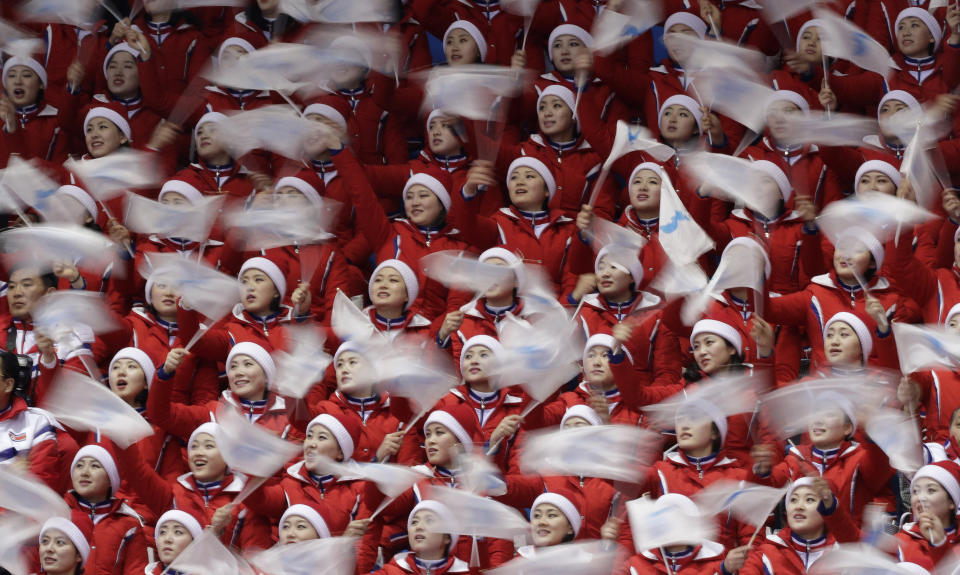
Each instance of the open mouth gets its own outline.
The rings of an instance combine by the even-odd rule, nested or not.
[[[25,90],[20,88],[18,88],[13,90],[13,95],[17,98],[23,98],[26,94]]]
[[[126,380],[124,379],[119,379],[116,384],[116,387],[118,391],[123,391],[121,390],[127,389],[126,388],[128,384]]]

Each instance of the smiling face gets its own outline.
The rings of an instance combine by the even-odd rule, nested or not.
[[[830,365],[840,367],[861,367],[863,364],[862,349],[859,337],[856,332],[848,323],[841,321],[834,321],[824,333],[824,343],[826,357]]]
[[[483,345],[473,345],[464,352],[463,359],[464,370],[462,374],[464,381],[468,384],[486,382],[489,376],[488,375],[494,367],[496,362],[496,357],[492,351],[487,347]]]
[[[674,145],[686,142],[698,134],[698,129],[695,117],[691,111],[683,105],[673,104],[664,109],[661,114],[659,122],[659,129],[664,140]]]
[[[313,424],[308,430],[303,445],[303,452],[307,467],[312,471],[317,471],[316,466],[320,463],[319,457],[325,457],[337,461],[343,461],[343,453],[335,437],[326,426],[319,424]]]
[[[266,396],[267,386],[267,379],[263,369],[252,357],[242,354],[237,354],[232,358],[227,368],[227,374],[230,390],[241,399],[252,400],[262,400]]]
[[[571,141],[574,136],[574,123],[572,109],[560,98],[553,95],[548,95],[540,99],[538,106],[538,120],[541,133],[554,141]]]
[[[130,405],[134,405],[137,397],[142,391],[146,389],[146,381],[144,372],[140,365],[136,362],[130,359],[120,359],[114,362],[109,372],[109,384],[111,391]]]
[[[404,194],[404,210],[409,220],[417,226],[436,226],[441,222],[445,213],[443,205],[435,194],[428,187],[418,184],[414,184],[408,188]]]
[[[812,65],[820,65],[822,61],[821,45],[820,40],[819,27],[815,26],[809,26],[803,32],[798,43],[798,51],[797,53],[801,60]]]
[[[428,126],[429,147],[431,152],[435,155],[442,156],[448,156],[462,153],[462,146],[461,141],[456,132],[459,122],[457,118],[437,115],[432,118]]]
[[[187,528],[177,521],[169,520],[160,525],[156,531],[155,535],[158,557],[164,565],[168,565],[174,561],[180,554],[194,539]]]
[[[279,544],[286,545],[311,540],[318,539],[319,535],[316,530],[308,520],[298,515],[289,515],[279,527]]]
[[[723,338],[715,334],[709,333],[700,333],[693,339],[692,344],[694,358],[700,370],[709,375],[716,373],[735,361],[736,349]]]
[[[872,191],[881,193],[892,196],[896,194],[897,185],[887,175],[882,172],[876,171],[871,171],[863,174],[857,182],[857,186],[856,193],[859,194],[868,191]]]
[[[563,34],[556,37],[550,47],[550,56],[556,70],[562,74],[569,75],[573,74],[574,70],[574,60],[576,56],[589,53],[590,49],[578,38],[572,35]]]
[[[368,371],[370,366],[363,356],[355,352],[345,351],[338,356],[335,366],[335,372],[338,390],[344,394],[355,397],[370,397],[373,393],[372,386],[369,382]]]
[[[37,102],[42,85],[40,77],[29,67],[20,65],[16,65],[9,68],[4,79],[4,86],[8,97],[15,107],[20,108],[31,105]]]
[[[897,42],[899,51],[905,56],[910,57],[925,57],[929,55],[934,40],[929,28],[919,18],[911,16],[902,19],[897,27],[896,34]]]
[[[604,346],[595,346],[589,349],[586,356],[586,362],[583,367],[584,379],[589,385],[604,389],[613,385],[614,381],[613,375],[610,366],[610,356],[611,350]]]
[[[275,299],[281,297],[273,282],[266,273],[258,269],[252,268],[246,270],[240,277],[242,300],[243,308],[250,313],[257,316],[264,316],[268,314]]]
[[[801,486],[792,491],[790,499],[786,503],[787,521],[791,531],[808,540],[820,537],[824,530],[824,520],[817,510],[822,499],[808,486]]]
[[[93,503],[98,503],[108,499],[111,492],[110,482],[106,471],[102,464],[95,458],[87,456],[77,461],[71,471],[71,476],[73,488],[81,498]]]
[[[546,547],[561,544],[565,538],[574,536],[573,529],[569,521],[560,509],[551,503],[540,503],[531,513],[531,524],[533,544],[537,547]]]
[[[519,209],[525,211],[538,211],[543,209],[544,203],[548,196],[547,184],[536,170],[525,166],[519,166],[510,173],[507,183],[508,191],[511,203]]]
[[[458,28],[451,31],[447,36],[443,48],[444,53],[447,63],[451,66],[455,66],[478,63],[480,60],[480,52],[476,42],[470,34],[464,29]]]
[[[50,528],[42,533],[39,548],[39,557],[43,572],[51,575],[70,574],[74,573],[82,558],[70,538],[58,529]]]
[[[408,540],[411,550],[420,558],[429,560],[443,558],[446,554],[446,549],[450,540],[450,534],[436,533],[431,530],[439,523],[438,517],[432,511],[421,509],[411,517],[408,533]]]
[[[188,466],[195,479],[201,482],[210,482],[222,479],[226,472],[226,464],[219,450],[214,437],[207,433],[198,433],[188,445]]]
[[[101,158],[117,150],[124,144],[128,143],[128,140],[121,130],[111,121],[101,117],[96,117],[91,119],[85,128],[85,140],[88,152],[93,158]]]
[[[138,66],[135,57],[127,52],[117,52],[110,60],[106,68],[106,76],[108,89],[113,96],[120,99],[127,99],[136,97],[140,90]]]
[[[808,427],[808,431],[812,444],[821,450],[837,448],[854,430],[853,425],[841,409],[837,408],[828,408],[813,417]]]
[[[631,290],[634,282],[633,277],[628,273],[624,271],[620,265],[615,265],[609,261],[609,257],[605,256],[600,261],[597,266],[597,284],[599,293],[607,299],[614,302],[620,302],[628,300],[632,294]]]
[[[652,170],[643,169],[638,171],[630,182],[629,195],[631,205],[642,218],[658,217],[659,211],[661,188],[662,181],[660,176]]]
[[[433,465],[448,468],[450,467],[454,460],[455,455],[460,452],[463,448],[456,436],[445,426],[439,423],[434,422],[429,424],[425,430],[425,438],[424,445],[428,461]]]
[[[382,307],[402,309],[408,300],[408,296],[405,282],[402,275],[394,268],[386,267],[377,272],[373,279],[371,294],[373,305],[379,309]]]

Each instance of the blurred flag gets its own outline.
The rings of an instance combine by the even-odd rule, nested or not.
[[[42,296],[35,304],[31,312],[34,328],[40,330],[49,337],[56,339],[53,334],[62,329],[71,330],[73,326],[84,325],[93,332],[99,334],[111,332],[120,327],[100,295],[82,290],[70,290],[68,291],[56,291]]]
[[[789,145],[795,145],[816,144],[826,146],[859,146],[863,144],[863,137],[879,133],[879,123],[874,119],[852,114],[841,114],[833,113],[828,120],[814,115],[790,114],[785,116],[785,134],[782,140]]]
[[[352,24],[364,22],[395,22],[399,17],[398,9],[396,3],[391,0],[364,0],[360,2],[353,0],[280,0],[280,11],[302,22],[312,21],[317,22],[345,24]]]
[[[168,238],[180,238],[198,242],[207,240],[224,198],[215,196],[203,198],[199,203],[181,206],[164,204],[133,193],[127,193],[125,224],[130,231],[141,234],[155,234]]]
[[[446,506],[456,523],[450,524],[443,515],[438,515],[438,521],[430,527],[435,532],[456,533],[478,537],[489,537],[507,539],[512,539],[516,536],[529,534],[530,525],[518,511],[512,507],[485,497],[461,490],[438,486],[431,486],[426,494],[426,498],[438,501]]]
[[[953,370],[960,366],[960,335],[952,329],[936,325],[928,325],[920,326],[897,322],[892,322],[893,332],[902,373],[908,375],[924,369],[948,369]]]
[[[248,561],[261,573],[273,575],[352,575],[355,571],[356,539],[348,537],[331,537],[302,541],[290,544],[278,545],[252,555]]]
[[[659,23],[663,20],[663,10],[660,0],[625,0],[616,11],[608,7],[597,16],[591,29],[591,34],[594,39],[593,49],[603,55],[608,55],[615,50],[628,43]]]
[[[139,271],[143,277],[149,277],[156,272],[156,278],[162,278],[167,282],[176,286],[184,304],[189,308],[197,311],[213,321],[217,321],[232,311],[233,307],[240,302],[240,282],[235,278],[221,273],[204,264],[183,258],[177,254],[153,253],[146,258],[145,264]]]
[[[287,95],[309,86],[324,86],[333,75],[338,66],[343,65],[342,54],[334,54],[311,45],[287,43],[276,43],[241,55],[234,60],[221,60],[211,72],[210,81],[218,85],[238,89],[263,90],[273,90]],[[358,64],[355,58],[345,63]]]
[[[781,438],[787,438],[807,432],[810,423],[826,412],[837,410],[852,413],[855,418],[859,412],[872,407],[881,405],[885,399],[897,391],[877,382],[875,375],[870,378],[862,377],[833,377],[801,382],[767,393],[762,400],[763,411],[774,432]]]
[[[316,461],[317,470],[321,470],[326,474],[332,474],[344,479],[360,479],[375,483],[380,491],[388,498],[394,498],[411,488],[414,484],[429,477],[422,472],[413,467],[383,463],[359,463],[353,460],[343,463],[321,456],[307,456]]]
[[[42,525],[16,513],[7,513],[0,517],[0,567],[12,575],[26,575],[32,572],[25,564],[24,549],[35,543],[38,539]]]
[[[822,557],[812,564],[808,573],[812,575],[828,575],[838,573],[854,575],[871,575],[879,573],[884,573],[890,575],[915,575],[917,571],[901,567],[895,559],[868,545],[847,543],[835,546],[829,553],[824,553]],[[940,573],[939,566],[936,572]]]
[[[698,545],[703,541],[712,539],[716,532],[715,523],[700,513],[690,514],[688,509],[673,502],[667,503],[662,501],[659,505],[654,500],[642,498],[626,502],[630,525],[636,550],[640,551],[678,544],[691,544]]]
[[[690,415],[694,413],[708,419],[713,415],[731,416],[742,413],[749,413],[755,410],[764,385],[758,376],[743,375],[739,376],[720,378],[689,391],[683,391],[657,404],[646,406],[641,410],[650,418],[650,424],[653,429],[666,430],[674,430],[678,414]]]
[[[616,134],[610,153],[602,166],[601,171],[593,185],[593,190],[588,204],[593,206],[608,176],[614,162],[623,155],[635,151],[640,151],[650,156],[661,163],[666,161],[675,155],[674,149],[654,140],[651,133],[644,126],[635,126],[618,119]]]
[[[344,61],[348,61],[352,58],[356,59],[355,51],[351,53],[350,44],[363,44],[368,49],[371,57],[369,67],[385,75],[393,76],[397,71],[403,48],[395,35],[381,31],[372,31],[355,27],[347,33],[342,29],[332,29],[324,27],[311,29],[301,41],[329,50]],[[351,38],[350,43],[345,45],[341,43],[342,48],[338,48],[333,44],[341,38]],[[361,63],[366,66],[366,62]]]
[[[458,477],[459,488],[471,493],[488,496],[500,496],[506,494],[507,488],[502,472],[490,460],[486,455],[472,452],[463,452],[456,455],[455,459],[456,465],[459,470]]]
[[[597,573],[614,572],[614,565],[618,558],[619,551],[616,546],[604,541],[585,541],[583,542],[573,542],[555,546],[538,548],[532,557],[518,557],[494,569],[487,571],[487,575],[593,575]]]
[[[260,478],[268,478],[272,476],[300,452],[298,446],[281,438],[268,430],[248,420],[232,406],[222,406],[217,413],[218,426],[216,440],[218,449],[231,470]]]
[[[17,8],[17,12],[19,19],[24,22],[53,23],[60,23],[84,29],[93,25],[93,14],[97,6],[97,0],[28,0]]]
[[[679,266],[668,260],[651,283],[651,287],[664,294],[669,298],[694,293],[704,289],[708,283],[708,278],[698,264],[690,263],[683,266]]]
[[[218,137],[230,151],[232,156],[240,157],[256,149],[269,150],[290,159],[299,160],[303,157],[306,143],[310,138],[318,138],[330,132],[330,128],[322,123],[313,121],[300,116],[288,106],[275,105],[242,112],[229,116],[218,123]]]
[[[825,55],[846,60],[865,70],[871,70],[885,77],[890,73],[891,69],[899,69],[887,50],[867,33],[847,20],[831,11],[817,7],[814,11],[815,18],[819,20],[821,48]]]
[[[659,240],[664,251],[673,262],[680,266],[693,263],[704,253],[713,248],[715,244],[697,223],[692,218],[680,199],[668,175],[664,171],[662,178],[659,220]]]
[[[152,426],[135,410],[106,386],[88,377],[71,370],[62,370],[56,379],[50,392],[46,395],[43,407],[54,415],[62,423],[72,428],[80,430],[98,431],[109,438],[121,448],[125,448],[140,440],[153,434]]]
[[[223,545],[211,529],[205,529],[200,536],[193,540],[166,568],[166,572],[187,573],[194,575],[253,575],[254,571],[246,562]]]
[[[774,23],[811,9],[817,4],[817,0],[765,0],[762,5],[763,17],[769,23]]]
[[[758,134],[762,133],[766,122],[766,109],[774,94],[774,90],[756,81],[725,69],[710,69],[696,73],[695,84],[704,101],[700,102],[710,109],[722,113]]]
[[[596,218],[594,224],[594,231],[593,231],[595,242],[594,247],[597,252],[604,247],[609,246],[618,246],[631,249],[636,253],[643,249],[649,241],[643,236],[626,227],[618,225],[610,221],[603,218]]]
[[[867,230],[883,244],[895,237],[898,227],[904,225],[910,226],[930,221],[937,216],[913,202],[878,192],[868,191],[851,198],[830,203],[817,218],[817,225],[834,245],[839,245],[844,234],[852,227],[859,227]]]
[[[451,367],[448,355],[434,348],[424,348],[414,343],[395,340],[391,343],[383,342],[375,342],[375,346],[369,353],[369,357],[377,358],[375,369],[369,372],[378,386],[393,395],[411,400],[420,407],[420,416],[431,410],[442,397],[459,383],[459,379]]]
[[[434,68],[427,72],[415,74],[415,77],[424,83],[425,96],[423,105],[426,112],[435,109],[441,109],[451,115],[477,120],[490,120],[497,116],[492,112],[500,108],[498,101],[502,98],[511,98],[519,94],[524,83],[526,72],[508,67],[485,65],[476,65]]]
[[[24,160],[17,156],[11,156],[8,165],[0,174],[2,178],[0,184],[6,195],[13,195],[10,199],[3,203],[10,203],[9,209],[3,210],[9,212],[15,211],[22,205],[16,201],[30,206],[42,212],[49,210],[57,189],[61,186],[45,174],[37,160]]]
[[[931,157],[931,150],[928,150],[928,144],[924,142],[924,130],[918,125],[904,151],[899,171],[908,178],[913,188],[917,204],[930,209],[939,204],[941,187]],[[949,183],[949,177],[945,180]]]
[[[338,288],[331,311],[331,328],[338,338],[343,341],[364,341],[370,339],[378,332],[371,320],[369,315],[359,308]]]
[[[105,268],[113,263],[117,246],[102,234],[77,225],[49,225],[41,224],[23,228],[16,228],[0,233],[0,246],[9,259],[13,254],[18,261],[28,259],[35,261],[41,265],[49,266],[54,262],[73,262],[79,269],[103,274]],[[121,268],[113,267],[112,273],[119,275]]]
[[[61,495],[51,489],[38,479],[26,473],[16,473],[11,466],[3,464],[0,468],[0,508],[28,517],[41,524],[51,517],[71,518],[71,511]]]
[[[186,10],[196,8],[226,6],[240,7],[246,5],[245,0],[152,0],[151,5],[151,11],[156,10],[163,11]]]
[[[265,250],[277,247],[299,244],[304,245],[329,240],[335,237],[331,232],[334,226],[333,222],[341,206],[338,202],[323,198],[321,207],[306,205],[291,209],[282,207],[276,208],[261,208],[239,209],[228,212],[223,219],[227,226],[242,233],[248,249]]]
[[[746,205],[750,209],[758,212],[771,219],[776,217],[781,196],[767,194],[762,187],[757,185],[758,172],[751,161],[722,154],[702,152],[694,152],[686,158],[687,167],[704,185],[721,191],[726,199],[734,203]]]
[[[499,358],[494,373],[499,379],[499,387],[503,388],[519,384],[537,402],[545,401],[562,385],[578,375],[580,371],[574,360],[582,355],[582,345],[577,338],[580,334],[575,323],[568,321],[564,312],[551,311],[546,313],[534,323],[528,323],[508,314],[501,324],[500,339],[505,351]]]
[[[724,251],[717,269],[704,289],[689,296],[681,311],[681,318],[685,324],[691,326],[699,320],[707,310],[711,301],[728,289],[740,287],[750,288],[759,294],[763,294],[769,262],[763,247],[751,238],[745,238],[737,243],[731,243]]]
[[[514,281],[515,275],[513,268],[481,262],[472,254],[466,252],[451,250],[432,253],[420,259],[421,268],[426,275],[450,288],[469,292],[484,293],[494,286]]]
[[[321,332],[310,327],[293,325],[286,328],[290,352],[280,350],[273,353],[277,368],[277,374],[274,383],[274,389],[281,395],[293,398],[304,398],[315,383],[323,380],[327,368],[332,362],[332,357],[324,351],[325,338]]]
[[[777,488],[759,485],[742,481],[722,480],[711,484],[693,497],[699,509],[707,516],[717,515],[728,511],[739,521],[758,527],[766,523],[770,515],[786,494],[786,488]]]
[[[888,408],[878,408],[870,413],[865,426],[865,430],[871,440],[883,450],[889,459],[890,466],[904,473],[909,474],[915,473],[923,464],[923,449],[917,424],[913,417],[905,414],[901,411]]]
[[[134,150],[116,151],[101,158],[77,161],[70,158],[63,165],[84,183],[84,189],[100,201],[106,201],[120,195],[126,190],[157,187],[162,181],[162,175],[159,168],[156,154]]]
[[[735,74],[759,81],[765,73],[765,56],[757,50],[743,47],[723,40],[702,39],[694,35],[670,33],[664,35],[664,42],[669,46],[676,46],[686,55],[683,59],[684,69],[690,71],[696,76],[705,70],[716,70],[726,74]]]
[[[585,477],[595,477],[620,481],[635,482],[644,475],[648,466],[656,459],[660,437],[658,433],[626,425],[601,425],[549,431],[529,432],[520,453],[520,468],[525,474],[556,475],[567,475]]]

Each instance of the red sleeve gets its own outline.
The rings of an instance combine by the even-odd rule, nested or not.
[[[368,243],[375,252],[382,246],[386,244],[396,235],[363,170],[350,149],[344,148],[333,156],[333,160],[339,172],[344,179],[344,187],[353,203],[357,216],[356,226],[358,234],[366,237]]]
[[[186,405],[172,402],[173,381],[161,379],[158,374],[154,379],[147,401],[147,416],[151,422],[165,430],[169,433],[186,441],[197,427],[204,422],[211,420],[211,404],[199,405]],[[174,377],[189,377],[190,373],[186,370],[178,369]]]
[[[824,163],[836,174],[840,182],[853,182],[857,171],[864,160],[863,154],[856,148],[847,146],[843,147],[825,146],[819,148],[819,155]]]
[[[766,320],[774,324],[802,326],[806,325],[806,322],[810,299],[810,294],[806,290],[774,298],[765,298]]]
[[[450,223],[459,230],[463,239],[479,250],[484,250],[500,244],[500,236],[497,223],[491,218],[482,216],[474,210],[474,202],[479,203],[479,197],[475,197],[469,200],[465,199],[461,191],[457,190],[451,196],[452,204],[449,216]],[[489,190],[478,193],[489,193]]]
[[[680,375],[682,366],[682,357],[679,338],[669,328],[665,326],[661,320],[657,328],[659,332],[654,341],[652,374],[654,379],[647,388],[652,393],[655,388],[662,388],[661,393],[677,393],[682,386],[677,383]],[[660,400],[658,399],[648,403],[653,403]],[[662,395],[663,399],[669,395]]]
[[[199,338],[191,349],[194,354],[212,361],[223,361],[228,354],[231,346],[229,335],[221,320],[212,326]],[[184,309],[181,304],[178,308],[178,340],[181,345],[186,345],[197,332],[200,322],[200,313],[194,310]]]
[[[868,71],[845,76],[832,76],[829,83],[837,98],[839,105],[846,109],[875,109],[884,91],[884,79],[878,74]]]
[[[170,509],[173,503],[173,491],[169,483],[161,477],[144,461],[137,443],[128,448],[116,450],[117,461],[124,472],[124,480],[129,488],[136,496],[137,500],[146,506],[158,516]]]
[[[364,165],[364,173],[367,179],[378,198],[402,200],[402,192],[405,184],[411,174],[411,168],[409,164],[402,164],[374,165]]]
[[[421,107],[424,97],[424,91],[416,84],[402,77],[398,87],[395,79],[376,72],[371,72],[369,77],[372,85],[372,97],[377,106],[384,110],[402,117],[410,117],[415,118],[419,116]]]
[[[960,83],[960,46],[954,46],[944,41],[942,57],[942,63],[943,79],[947,86],[948,90],[953,91]]]
[[[910,230],[905,230],[900,236],[889,263],[888,268],[894,281],[903,294],[914,299],[921,306],[925,305],[929,300],[937,295],[937,276],[935,272],[923,265],[914,257],[911,239],[913,235]],[[951,237],[951,250],[953,245]],[[888,247],[893,243],[889,242]]]
[[[55,432],[52,437],[33,444],[30,449],[28,457],[29,464],[28,468],[30,473],[52,489],[58,490],[62,479],[59,464],[59,448]]]
[[[282,485],[276,483],[269,485],[264,485],[249,495],[243,504],[253,511],[259,514],[265,515],[273,519],[278,519],[282,516],[288,505],[287,497]]]
[[[941,263],[937,261],[938,250],[937,241],[939,237],[940,231],[944,223],[945,218],[939,218],[920,225],[915,229],[915,236],[917,241],[914,254],[917,260],[926,267],[931,269],[935,269],[939,267],[951,267],[952,261]]]
[[[326,325],[330,324],[333,300],[338,289],[342,291],[349,296],[356,295],[350,293],[350,279],[346,261],[342,255],[335,251],[331,250],[326,261],[317,269],[311,282],[314,291],[312,295],[311,310],[314,321]]]

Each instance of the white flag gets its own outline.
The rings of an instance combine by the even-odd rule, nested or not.
[[[368,30],[355,28],[346,33],[343,29],[321,27],[309,31],[301,41],[310,44],[329,49],[342,60],[356,59],[356,51],[347,44],[334,44],[338,39],[346,37],[355,39],[354,44],[363,44],[370,52],[371,57],[370,68],[391,76],[398,70],[401,54],[404,50],[397,36],[380,30]],[[366,66],[368,62],[357,62]]]
[[[692,515],[683,507],[672,502],[659,504],[651,499],[642,498],[626,502],[630,525],[636,550],[640,551],[678,544],[698,544],[715,536],[716,527],[713,521],[699,513]]]
[[[89,27],[92,23],[93,13],[97,6],[97,0],[30,0],[18,7],[17,14],[21,21],[28,22],[51,23],[60,23],[83,28]]]
[[[691,391],[682,391],[659,403],[643,407],[643,412],[650,417],[651,426],[655,429],[666,430],[674,429],[678,414],[690,414],[695,410],[708,419],[711,414],[705,412],[705,408],[727,417],[742,413],[749,413],[755,410],[764,385],[759,377],[744,375],[720,378],[702,385]]]
[[[532,557],[518,557],[492,570],[487,571],[487,575],[593,575],[597,573],[609,573],[614,571],[614,565],[618,558],[619,549],[605,541],[582,541],[547,547],[538,548]]]
[[[664,42],[669,46],[675,46],[686,55],[683,58],[684,69],[688,70],[696,75],[706,70],[718,70],[728,74],[738,74],[759,81],[765,70],[765,58],[764,54],[754,49],[742,47],[728,41],[702,39],[697,36],[684,34],[670,33],[664,35]]]
[[[868,575],[880,573],[891,575],[915,575],[916,571],[902,567],[890,556],[870,546],[861,544],[842,544],[831,549],[829,553],[824,553],[822,557],[812,564],[808,573],[812,575],[825,575],[839,573],[855,575]],[[948,570],[941,571],[941,563],[935,572],[945,574],[952,572]],[[951,563],[949,559],[943,563]]]
[[[328,199],[322,199],[322,205],[318,207],[311,205],[301,206],[296,209],[271,208],[238,209],[225,214],[224,221],[227,226],[241,233],[249,249],[265,250],[277,247],[299,244],[303,245],[326,241],[336,237],[330,232],[333,228],[333,221],[340,207],[338,202]]]
[[[191,309],[196,310],[211,320],[216,321],[227,315],[240,300],[240,282],[235,278],[221,273],[200,262],[185,259],[177,254],[154,253],[149,255],[145,264],[139,271],[143,277],[149,277],[156,272],[156,278],[162,278],[167,282],[176,286],[184,304]]]
[[[104,385],[86,376],[71,370],[62,370],[44,401],[44,408],[52,413],[61,423],[78,430],[98,431],[123,448],[153,434],[153,430],[150,424],[128,404]]]
[[[254,571],[250,567],[247,562],[232,552],[222,544],[212,530],[206,529],[184,549],[166,569],[167,572],[189,573],[191,575],[253,575]]]
[[[605,162],[606,166],[611,166],[616,159],[633,151],[641,151],[662,163],[673,157],[676,153],[674,149],[656,141],[649,130],[642,126],[634,125],[619,119],[618,123],[615,138],[610,154]]]
[[[930,208],[939,203],[940,199],[939,191],[941,188],[934,165],[930,157],[930,152],[924,142],[925,132],[921,126],[916,129],[911,139],[905,148],[900,168],[901,173],[908,177],[913,188],[917,204]]]
[[[864,137],[879,133],[879,123],[874,119],[852,114],[839,114],[835,113],[828,119],[811,115],[791,114],[785,115],[785,133],[783,137],[784,144],[797,145],[816,144],[826,146],[860,146]]]
[[[344,479],[360,479],[376,483],[378,489],[388,498],[394,498],[411,488],[415,484],[429,476],[413,467],[383,463],[359,463],[353,460],[341,463],[323,456],[308,455],[305,459],[319,471],[325,474],[331,474]]]
[[[631,248],[634,252],[638,252],[644,248],[648,242],[647,238],[628,228],[617,224],[603,218],[596,218],[593,231],[595,242],[594,248],[598,251],[604,247],[610,245]]]
[[[319,539],[308,540],[284,545],[278,544],[266,550],[254,554],[249,560],[262,573],[273,575],[352,575],[355,571],[356,539],[348,537],[330,537]]]
[[[228,6],[239,7],[247,4],[242,0],[154,0],[151,4],[151,10],[155,9],[160,11],[187,10],[195,8],[209,7]]]
[[[602,11],[594,21],[591,33],[594,39],[594,50],[604,55],[608,55],[616,49],[638,37],[663,20],[663,10],[660,2],[656,0],[625,0],[617,11],[607,8]]]
[[[682,266],[695,262],[704,253],[712,249],[715,244],[704,231],[692,218],[677,194],[667,174],[663,173],[662,178],[659,223],[659,240],[664,251],[675,264]]]
[[[429,410],[450,390],[457,386],[459,379],[452,369],[448,355],[434,348],[421,346],[414,343],[395,340],[390,344],[384,342],[369,352],[369,357],[377,357],[375,368],[369,372],[378,384],[392,395],[408,398],[418,405],[422,411]]]
[[[321,0],[317,2],[313,0],[280,0],[280,11],[302,22],[307,21],[346,24],[353,24],[363,22],[395,22],[399,17],[396,5],[392,0],[365,0],[361,2],[354,0]]]
[[[711,301],[728,289],[742,287],[750,288],[758,293],[763,293],[769,261],[763,247],[751,238],[744,238],[736,243],[729,244],[722,254],[720,263],[705,289],[690,295],[685,303],[681,312],[681,318],[684,324],[692,326],[706,312]]]
[[[508,539],[529,533],[530,525],[518,511],[512,507],[482,496],[473,494],[462,490],[436,486],[429,489],[427,497],[443,504],[451,511],[450,515],[455,521],[452,525],[442,515],[438,515],[439,521],[430,528],[436,532],[457,533],[479,537],[488,537]]]
[[[494,286],[514,281],[515,275],[513,268],[481,262],[473,255],[466,252],[451,250],[447,250],[425,255],[420,261],[421,268],[426,275],[453,289],[479,293],[484,293]]]
[[[47,225],[41,224],[28,227],[11,229],[0,234],[0,242],[4,253],[30,257],[40,263],[47,264],[64,261],[75,262],[80,269],[101,273],[113,262],[117,246],[102,234],[76,225]],[[113,268],[114,272],[119,273],[119,268]]]
[[[249,421],[232,406],[222,406],[217,412],[217,446],[224,460],[231,469],[251,476],[262,477],[271,477],[289,461],[297,455],[300,451],[296,445],[285,440],[256,424]]]
[[[506,12],[526,17],[532,17],[536,11],[537,7],[541,3],[540,0],[501,0],[501,6]]]
[[[664,294],[670,298],[676,296],[691,294],[704,289],[708,283],[708,278],[698,264],[690,263],[683,266],[678,266],[668,259],[666,264],[659,272],[650,285],[654,289]]]
[[[786,488],[777,488],[759,485],[743,481],[721,480],[711,484],[693,497],[699,509],[707,516],[716,515],[728,511],[739,521],[758,527],[766,523],[770,515],[786,494]]]
[[[106,201],[115,197],[130,189],[156,187],[163,181],[156,154],[134,150],[116,151],[101,158],[85,160],[68,160],[63,165],[85,184],[85,189],[98,200]]]
[[[278,394],[288,397],[297,398],[305,397],[314,384],[322,380],[328,367],[332,362],[332,357],[324,351],[325,337],[314,328],[303,326],[287,326],[288,341],[293,344],[290,352],[278,351],[274,353],[277,367],[277,373],[274,383],[274,388]]]
[[[354,60],[343,62],[343,54],[336,54],[311,45],[287,43],[276,43],[241,55],[234,60],[222,60],[210,73],[210,80],[218,85],[239,89],[262,90],[274,90],[287,94],[312,85],[323,85],[332,78],[337,66],[344,63],[362,64]]]
[[[338,288],[331,311],[331,328],[341,341],[349,341],[353,340],[364,341],[369,339],[378,333],[368,314],[359,308]]]
[[[437,108],[451,115],[477,120],[487,120],[495,117],[494,112],[500,109],[500,101],[504,98],[511,98],[517,95],[524,84],[525,72],[508,67],[485,65],[432,68],[428,73],[419,73],[414,76],[425,82],[423,106],[425,113]]]
[[[180,238],[198,242],[203,242],[208,238],[224,198],[213,196],[204,198],[199,202],[188,206],[168,205],[128,192],[124,222],[129,230],[142,234],[155,234],[168,238]]]
[[[936,325],[919,326],[897,322],[892,322],[893,332],[902,373],[908,375],[924,369],[948,369],[953,370],[960,366],[960,335],[951,329]]]
[[[309,138],[316,138],[330,132],[330,128],[324,124],[299,116],[291,107],[276,105],[242,112],[229,116],[218,124],[217,137],[231,152],[234,157],[242,156],[255,149],[268,150],[297,161],[303,157],[305,144]]]
[[[782,438],[788,438],[808,431],[809,424],[826,411],[843,408],[853,412],[854,417],[865,408],[881,405],[886,398],[896,392],[895,388],[891,389],[874,377],[831,377],[797,383],[768,393],[763,397],[762,404],[764,413],[773,430]]]
[[[863,69],[873,71],[885,77],[890,73],[891,69],[899,69],[886,48],[861,29],[835,13],[821,8],[814,9],[815,18],[819,20],[821,46],[822,52],[828,56],[847,60]]]
[[[882,244],[894,238],[898,227],[920,224],[936,218],[934,214],[913,202],[878,192],[868,191],[851,198],[830,203],[817,218],[817,225],[834,245],[838,245],[843,234],[852,227],[860,227],[866,229]]]
[[[767,22],[772,24],[791,17],[804,11],[812,9],[817,3],[817,0],[764,0],[763,5],[763,14],[764,18]]]
[[[601,425],[549,431],[530,432],[525,441],[520,457],[520,469],[527,474],[584,476],[631,482],[637,482],[643,477],[648,466],[657,458],[656,447],[660,441],[659,434],[632,426],[622,425]]]
[[[51,489],[38,479],[26,473],[18,473],[12,470],[11,466],[3,465],[0,469],[0,508],[23,515],[41,523],[52,517],[70,518],[72,512],[61,495]]]
[[[50,204],[60,186],[54,181],[41,169],[38,161],[34,159],[27,161],[17,156],[11,156],[7,168],[1,171],[2,177],[0,183],[7,194],[13,194],[13,201],[18,200],[43,212],[50,208]],[[7,211],[14,211],[15,208],[11,206]]]
[[[703,185],[717,189],[731,202],[743,204],[771,219],[777,216],[777,208],[781,198],[780,194],[772,195],[766,193],[757,183],[759,172],[751,161],[722,154],[702,152],[695,152],[686,157],[686,165]]]
[[[902,411],[886,408],[878,408],[870,414],[865,426],[865,430],[871,440],[883,450],[889,459],[890,466],[904,473],[909,474],[915,473],[923,464],[923,448],[917,424],[913,417],[905,415]]]
[[[543,317],[532,323],[519,320],[510,314],[501,322],[500,337],[505,352],[498,359],[494,373],[499,379],[499,386],[503,388],[513,385],[522,385],[527,394],[539,402],[545,401],[562,385],[578,374],[580,370],[575,363],[582,353],[582,343],[578,346],[580,333],[563,312],[547,311]]]
[[[7,513],[0,517],[0,567],[4,568],[12,575],[26,575],[32,571],[26,566],[23,554],[24,548],[36,542],[42,527],[40,523],[32,522],[27,518],[15,513]]]
[[[97,335],[117,330],[120,326],[99,294],[82,290],[70,290],[68,291],[56,291],[42,296],[35,304],[31,312],[34,328],[56,340],[55,334],[62,330],[70,331],[77,326],[83,326]]]
[[[762,133],[766,122],[767,105],[773,98],[774,90],[765,85],[741,75],[733,73],[728,69],[707,69],[697,74],[695,84],[707,107],[726,115],[757,133]]]

